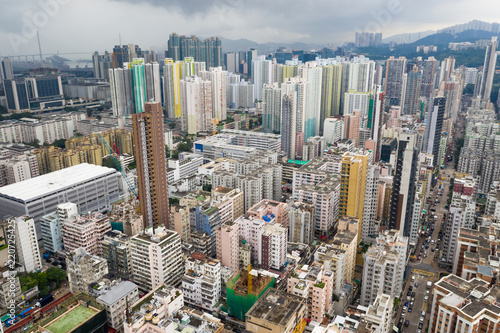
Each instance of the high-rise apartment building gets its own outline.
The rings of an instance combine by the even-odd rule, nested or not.
[[[199,77],[187,77],[180,81],[181,107],[181,120],[182,130],[187,132],[189,134],[196,134],[201,131],[211,133],[213,128],[212,113],[212,84],[209,80],[204,80]]]
[[[483,101],[490,101],[491,92],[497,59],[497,54],[496,49],[498,46],[498,37],[492,37],[491,41],[486,49],[485,58],[483,67],[482,78],[479,89],[478,94]]]
[[[69,253],[66,258],[67,271],[70,290],[71,292],[76,294],[81,293],[87,293],[90,284],[99,282],[108,272],[108,269],[106,260],[98,256],[92,255],[82,248],[77,248]]]
[[[264,84],[271,84],[273,79],[273,65],[271,60],[266,60],[264,56],[260,56],[255,59],[252,59],[251,71],[248,73],[251,73],[252,81],[254,83],[255,95],[256,100],[262,100],[262,90]]]
[[[439,166],[439,162],[438,158],[443,126],[443,122],[445,107],[446,99],[443,97],[434,98],[432,107],[428,111],[426,118],[426,128],[423,146],[423,150],[428,153],[433,155],[434,167]]]
[[[222,266],[229,267],[233,272],[237,272],[239,269],[239,223],[228,222],[218,227],[216,231],[217,257],[221,262]]]
[[[421,107],[420,98],[420,93],[422,77],[422,73],[418,67],[414,65],[412,70],[407,74],[406,81],[405,91],[403,93],[404,98],[402,98],[403,114],[420,114]]]
[[[361,235],[362,241],[370,243],[373,239],[378,233],[378,230],[376,222],[376,213],[378,200],[380,175],[380,167],[373,165],[369,165],[366,174],[366,180],[364,200],[363,214],[362,223],[362,231]]]
[[[363,278],[363,282],[361,294],[361,304],[366,306],[371,303],[381,294],[385,294],[395,298],[400,295],[403,285],[403,280],[406,263],[408,240],[406,237],[401,237],[398,230],[389,230],[382,234],[378,237],[374,246],[370,247],[364,255]]]
[[[191,35],[192,36],[179,35],[176,33],[171,33],[168,42],[168,50],[165,57],[173,59],[173,61],[177,61],[184,60],[189,57],[193,57],[195,61],[205,63],[207,68],[212,67],[217,67],[222,66],[223,62],[222,47],[222,43],[220,37],[211,37],[201,41],[197,36]]]
[[[282,95],[282,91],[279,83],[274,83],[272,84],[264,84],[262,92],[263,94],[262,100],[263,104],[262,125],[263,129],[268,132],[280,133],[282,124],[281,125]]]
[[[221,264],[220,260],[211,258],[199,253],[194,253],[186,260],[185,267],[185,273],[182,278],[182,288],[184,295],[184,302],[194,306],[196,306],[209,311],[217,311],[221,292]]]
[[[409,235],[411,227],[411,221],[413,210],[413,206],[415,191],[415,183],[418,158],[417,137],[417,133],[406,130],[399,133],[395,176],[394,174],[390,206],[389,227],[392,229],[398,229],[404,237]]]
[[[113,230],[104,234],[103,240],[101,244],[102,248],[102,255],[107,261],[109,274],[114,277],[126,280],[130,280],[132,277],[132,262],[130,246],[130,236],[123,233],[118,230]]]
[[[358,241],[361,241],[362,237],[363,222],[363,215],[365,199],[369,156],[369,152],[361,153],[355,153],[347,152],[342,156],[341,181],[339,207],[339,216],[351,216],[359,219]]]
[[[165,64],[163,68],[163,75],[164,81],[163,85],[164,89],[164,102],[168,118],[172,119],[181,117],[180,85],[182,62],[169,59],[165,59]]]
[[[203,80],[210,81],[211,85],[211,96],[212,100],[211,104],[212,108],[212,118],[219,121],[226,120],[227,96],[227,71],[222,70],[222,67],[212,67],[207,71],[203,71],[199,73]]]
[[[433,92],[437,85],[437,81],[439,80],[438,73],[439,67],[439,63],[434,57],[430,57],[423,61],[422,67],[422,71],[420,93],[420,97],[430,98]]]
[[[406,68],[407,61],[405,57],[400,57],[397,59],[391,56],[387,61],[386,65],[385,88],[384,86],[385,97],[388,102],[387,106],[388,105],[401,105],[401,99],[403,92],[403,76],[405,72]]]
[[[496,284],[493,285],[479,278],[474,278],[470,280],[463,279],[455,275],[449,275],[440,279],[434,286],[433,291],[432,304],[429,327],[430,332],[440,333],[451,332],[451,331],[469,333],[494,331],[500,324],[500,307],[497,301],[500,290],[500,286]]]
[[[13,72],[12,63],[10,58],[2,58],[4,59],[0,59],[0,84],[3,85],[5,80],[9,80],[13,79]]]
[[[289,238],[288,236],[289,242],[308,244],[312,244],[314,240],[315,222],[315,207],[309,204],[297,202],[288,202],[289,216]]]
[[[35,222],[32,217],[25,216],[14,218],[10,218],[7,223],[14,226],[15,236],[15,262],[17,262],[23,267],[26,272],[34,272],[40,270],[42,267],[41,257],[36,234]]]
[[[137,163],[138,189],[141,211],[145,228],[151,226],[156,227],[162,225],[169,226],[169,212],[167,172],[165,153],[163,111],[159,102],[153,103],[145,103],[145,112],[133,114],[133,119],[135,150],[135,155]]]
[[[142,291],[148,292],[155,289],[164,284],[176,285],[180,284],[182,276],[184,272],[180,236],[175,231],[167,230],[164,226],[160,226],[154,229],[150,228],[146,229],[143,234],[137,235],[131,238],[131,252],[132,262],[133,280],[139,287]]]

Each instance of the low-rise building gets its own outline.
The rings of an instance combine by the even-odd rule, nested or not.
[[[102,247],[103,257],[107,260],[109,275],[112,277],[120,278],[126,280],[132,279],[132,263],[131,252],[130,237],[127,235],[117,230],[112,230],[104,234],[104,238],[101,245]]]
[[[306,301],[297,296],[276,289],[270,288],[266,292],[252,307],[247,313],[245,322],[246,330],[255,333],[292,333],[296,327],[301,327],[305,326],[304,318],[307,312]]]

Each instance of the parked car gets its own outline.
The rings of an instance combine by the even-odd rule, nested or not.
[[[404,322],[404,326],[407,327],[409,326],[409,320],[407,320]]]

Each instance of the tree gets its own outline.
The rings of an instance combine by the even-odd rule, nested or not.
[[[78,137],[76,138],[80,137],[83,137],[83,134],[79,132],[75,132],[74,137]]]
[[[64,149],[65,147],[65,145],[66,139],[57,139],[59,140],[55,140],[53,144],[56,148],[57,147]]]
[[[254,122],[251,118],[249,121],[249,129],[253,129],[254,127]]]
[[[8,109],[2,105],[0,105],[0,114],[4,114],[8,113]]]
[[[39,148],[40,147],[39,140],[37,139],[33,139],[35,140],[31,142],[27,142],[26,144],[32,146],[36,148]]]
[[[191,150],[191,144],[186,142],[180,142],[177,146],[177,150],[180,152],[190,152]]]
[[[210,192],[211,192],[212,186],[213,185],[207,184],[206,184],[202,186],[203,191]]]
[[[170,129],[174,129],[176,127],[176,123],[174,122],[170,122],[169,125]]]
[[[66,271],[60,268],[56,267],[51,267],[47,269],[46,274],[47,279],[54,282],[58,285],[60,282],[65,280],[66,278]]]
[[[92,117],[93,113],[93,110],[92,109],[88,109],[87,107],[86,112],[88,117]]]
[[[463,91],[464,96],[465,94],[472,95],[474,92],[474,84],[470,83],[466,85]]]
[[[136,169],[137,165],[136,164],[136,160],[134,157],[134,159],[128,166],[129,170]]]
[[[112,157],[104,157],[102,161],[102,166],[106,167],[113,168],[118,171],[118,169],[113,160]]]

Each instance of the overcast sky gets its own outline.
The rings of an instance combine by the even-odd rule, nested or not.
[[[440,28],[477,19],[491,22],[499,20],[500,0],[281,0],[0,0],[0,56],[39,53],[34,28],[39,30],[43,53],[88,52],[110,50],[118,43],[120,33],[123,44],[132,43],[140,45],[143,49],[164,50],[170,33],[205,36],[223,36],[230,39],[246,38],[258,42],[300,42],[338,45],[347,40],[354,40],[354,31],[382,31],[384,38],[395,34],[416,32]]]

